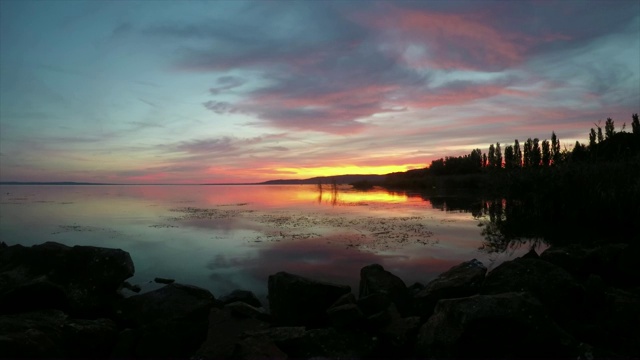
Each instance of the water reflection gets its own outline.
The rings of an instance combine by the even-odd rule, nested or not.
[[[511,217],[507,204],[501,207],[473,197],[438,197],[406,192],[391,192],[378,188],[361,192],[345,185],[321,184],[317,185],[223,186],[2,186],[0,193],[0,239],[10,244],[30,245],[47,241],[55,241],[67,244],[115,247],[129,251],[137,268],[133,281],[149,291],[155,285],[148,282],[156,276],[174,278],[180,282],[193,284],[210,289],[216,295],[222,295],[236,288],[250,289],[262,296],[266,296],[266,278],[277,271],[290,271],[322,280],[348,284],[357,289],[360,268],[377,262],[410,284],[417,281],[425,283],[452,266],[475,257],[490,267],[518,253],[504,254],[486,249],[501,249],[497,240],[487,245],[485,238],[494,228],[502,233],[510,229],[500,220]],[[477,226],[479,220],[489,222],[483,228]]]

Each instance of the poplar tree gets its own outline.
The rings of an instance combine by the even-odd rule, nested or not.
[[[551,159],[551,149],[549,141],[545,139],[541,144],[542,146],[542,165],[546,167],[548,167],[550,163]]]
[[[523,150],[524,155],[523,158],[523,166],[526,167],[531,167],[532,165],[532,154],[533,142],[531,138],[528,138],[526,142],[524,143]]]
[[[551,154],[553,163],[554,165],[559,163],[561,159],[561,155],[560,144],[559,140],[556,135],[555,132],[552,132]]]
[[[520,145],[518,139],[515,139],[514,150],[514,162],[515,167],[522,167],[522,153],[520,147]]]
[[[515,166],[515,160],[514,147],[511,145],[505,147],[504,156],[505,162],[505,169],[513,169]]]
[[[612,138],[615,133],[614,121],[610,118],[607,118],[607,119],[605,123],[605,139],[609,139]]]
[[[491,167],[495,167],[495,163],[496,159],[495,149],[493,144],[491,144],[489,148],[488,157],[488,165]]]
[[[640,136],[640,122],[639,117],[637,113],[636,113],[632,115],[632,133],[637,136]]]
[[[502,168],[502,163],[503,159],[502,154],[501,147],[499,142],[496,143],[495,156],[495,162],[494,167],[501,168]]]
[[[537,167],[540,165],[541,159],[541,152],[538,138],[534,138],[531,153],[531,164],[533,167]]]
[[[592,128],[590,129],[589,138],[589,147],[590,149],[594,149],[596,144],[596,133],[594,129]]]

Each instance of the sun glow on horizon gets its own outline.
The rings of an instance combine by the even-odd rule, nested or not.
[[[350,165],[330,167],[319,167],[309,168],[305,167],[297,168],[278,168],[277,171],[292,174],[292,177],[307,178],[327,176],[334,176],[354,174],[383,175],[395,172],[402,172],[413,169],[420,168],[424,168],[426,164],[405,164],[401,165],[364,166],[358,166]]]

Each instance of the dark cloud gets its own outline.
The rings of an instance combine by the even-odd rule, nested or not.
[[[211,100],[204,103],[203,104],[206,108],[216,113],[217,114],[221,114],[232,113],[237,112],[237,108],[232,105],[231,103],[224,101],[219,101]]]

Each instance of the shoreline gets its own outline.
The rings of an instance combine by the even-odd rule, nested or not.
[[[284,272],[270,274],[268,282],[269,304],[267,309],[251,291],[239,290],[218,298],[205,289],[161,279],[167,285],[147,293],[124,297],[121,291],[136,270],[128,253],[123,250],[83,246],[70,247],[50,242],[30,247],[0,245],[0,357],[83,357],[106,358],[168,357],[183,358],[254,358],[371,357],[412,358],[529,356],[586,358],[639,356],[640,346],[635,340],[640,333],[636,325],[640,315],[640,286],[633,264],[638,251],[636,246],[617,244],[588,248],[575,245],[549,248],[539,255],[534,250],[519,258],[505,262],[489,272],[483,264],[474,259],[453,267],[426,285],[416,284],[408,286],[398,277],[376,264],[361,268],[359,289],[315,280]]]

